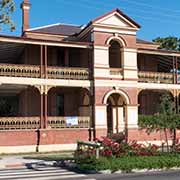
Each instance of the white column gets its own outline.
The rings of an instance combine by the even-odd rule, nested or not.
[[[106,105],[97,106],[96,104],[95,111],[95,123],[96,129],[107,129],[107,112],[106,108],[107,109]]]
[[[103,67],[108,68],[109,66],[109,47],[105,46],[94,46],[94,65],[97,67]]]
[[[136,49],[124,48],[121,50],[122,54],[122,63],[123,73],[124,79],[136,79],[138,78],[137,69],[137,51]]]
[[[113,125],[113,133],[117,133],[117,108],[116,107],[112,107],[112,119],[113,123],[112,121]]]
[[[94,76],[97,77],[108,77],[109,75],[109,68],[108,70],[109,66],[109,47],[105,46],[94,46],[94,67],[95,65],[94,72]]]
[[[119,132],[123,131],[125,127],[124,116],[124,107],[118,107],[118,130]]]
[[[136,105],[129,105],[131,106],[127,106],[127,123],[128,129],[133,128],[138,128],[138,106]]]

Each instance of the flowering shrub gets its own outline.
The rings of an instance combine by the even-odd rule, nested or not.
[[[141,156],[150,156],[157,155],[159,154],[158,150],[159,148],[160,147],[154,144],[148,144],[148,146],[147,146],[143,144],[137,143],[137,141],[133,141],[128,144],[130,148],[129,154],[131,151],[132,155]]]
[[[109,135],[108,138],[109,138],[118,143],[122,143],[125,142],[126,138],[125,134],[122,132],[118,133],[117,133]]]
[[[101,139],[97,139],[97,143],[98,141],[100,143],[102,148],[101,147],[100,154],[101,156],[110,157],[114,156],[117,157],[130,155],[139,156],[148,156],[157,155],[160,153],[158,152],[159,146],[155,145],[148,144],[150,145],[147,146],[143,145],[145,144],[140,144],[135,141],[129,142],[130,143],[121,142],[123,143],[118,143],[107,137],[102,137]]]
[[[160,154],[159,151],[159,146],[152,144],[145,145],[140,143],[137,143],[137,141],[132,141],[128,143],[121,141],[123,142],[119,143],[108,137],[101,137],[100,139],[96,139],[96,141],[95,143],[87,142],[79,142],[78,148],[76,152],[75,151],[75,156],[77,161],[85,159],[88,159],[93,157],[97,157],[97,151],[98,153],[98,158],[100,154],[101,157],[115,157],[134,156],[155,156]],[[180,145],[178,146],[175,147],[179,150],[180,153]]]

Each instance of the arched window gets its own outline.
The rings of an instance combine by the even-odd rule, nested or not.
[[[120,42],[114,41],[116,40],[111,40],[109,44],[110,45],[109,50],[109,67],[112,68],[121,68],[121,47],[119,43]]]

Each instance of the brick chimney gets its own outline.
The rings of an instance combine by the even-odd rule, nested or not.
[[[29,13],[31,5],[29,2],[29,0],[23,0],[22,4],[21,2],[22,16],[22,33],[24,33],[28,28],[29,30],[30,25],[29,27]]]

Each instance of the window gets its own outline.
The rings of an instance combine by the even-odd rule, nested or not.
[[[114,41],[112,41],[110,42],[109,53],[109,67],[112,68],[121,68],[121,53],[120,48],[121,48],[118,42]]]
[[[19,110],[19,101],[18,96],[0,96],[0,116],[3,117],[9,117],[18,116]]]
[[[57,95],[57,116],[64,116],[64,95]]]

